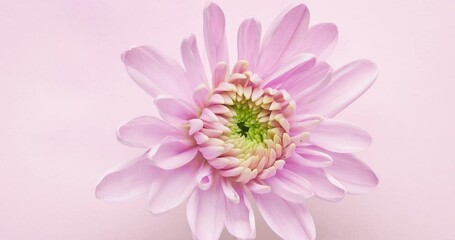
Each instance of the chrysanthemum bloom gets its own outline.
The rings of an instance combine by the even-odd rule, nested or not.
[[[96,197],[113,201],[129,199],[145,192],[149,194],[149,210],[156,215],[167,212],[187,200],[187,216],[194,238],[202,240],[218,239],[224,227],[237,239],[255,239],[255,219],[251,205],[255,204],[269,226],[283,239],[315,239],[315,227],[311,216],[304,206],[304,202],[313,196],[330,201],[342,200],[346,194],[361,194],[376,186],[378,181],[374,173],[352,154],[369,146],[372,139],[366,132],[349,123],[332,118],[364,93],[373,83],[377,75],[376,65],[366,60],[358,60],[334,71],[323,59],[333,47],[338,36],[335,24],[325,23],[309,27],[309,12],[305,5],[297,5],[278,17],[261,40],[261,24],[254,19],[246,19],[238,30],[238,60],[230,65],[225,34],[225,19],[222,11],[216,4],[209,4],[204,11],[204,35],[210,73],[207,77],[194,36],[185,39],[180,46],[184,67],[147,46],[132,48],[121,56],[132,79],[154,98],[160,117],[145,116],[134,119],[118,129],[118,140],[129,146],[148,149],[143,155],[116,167],[103,178],[96,188]]]

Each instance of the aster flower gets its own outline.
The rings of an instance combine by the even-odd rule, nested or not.
[[[221,9],[213,3],[204,8],[204,37],[210,72],[206,74],[194,35],[182,41],[181,50],[184,68],[150,46],[136,47],[125,52],[122,59],[131,78],[153,98],[160,116],[144,116],[132,120],[118,129],[118,141],[129,146],[147,149],[144,154],[109,171],[96,187],[96,197],[114,201],[125,200],[148,192],[148,209],[155,214],[164,213],[187,201],[187,217],[194,238],[202,240],[218,239],[224,227],[237,239],[254,239],[256,234],[253,207],[254,203],[271,229],[284,239],[315,239],[315,227],[311,216],[304,206],[304,202],[313,196],[330,201],[342,200],[346,194],[364,193],[377,185],[378,180],[370,168],[351,154],[369,147],[372,138],[363,130],[349,123],[332,118],[366,91],[378,76],[375,64],[366,60],[354,61],[335,71],[323,59],[334,47],[337,37],[337,27],[332,23],[323,23],[309,27],[309,12],[305,5],[294,6],[279,16],[261,39],[261,24],[256,19],[247,19],[239,26],[237,42],[237,61],[230,64],[225,31],[225,18]]]

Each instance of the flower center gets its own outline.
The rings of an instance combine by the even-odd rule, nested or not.
[[[289,137],[289,123],[287,119],[292,115],[295,105],[286,91],[262,87],[260,78],[247,70],[247,64],[239,61],[234,68],[233,73],[218,81],[209,98],[198,119],[192,120],[194,124],[190,132],[199,146],[200,151],[209,164],[217,170],[219,174],[226,178],[230,178],[237,182],[247,183],[253,179],[265,179],[275,175],[277,169],[281,169],[285,163],[285,159],[295,151],[296,141],[300,141],[306,136]],[[193,127],[197,125],[196,132]]]
[[[238,135],[245,138],[246,140],[258,143],[263,143],[267,135],[268,127],[266,123],[260,121],[260,117],[258,117],[261,112],[261,107],[255,106],[251,100],[244,100],[240,102],[234,102],[230,109],[234,114],[229,125],[231,130],[232,135]]]
[[[252,137],[248,134],[249,132],[250,127],[245,125],[245,122],[241,121],[243,122],[239,122],[236,124],[239,129],[240,130],[236,132],[238,133],[242,136],[250,138]]]

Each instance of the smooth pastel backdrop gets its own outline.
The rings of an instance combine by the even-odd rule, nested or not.
[[[122,203],[113,203],[94,199],[94,186],[105,171],[119,162],[139,154],[141,150],[128,148],[117,143],[114,132],[117,126],[133,117],[154,113],[150,98],[129,79],[120,60],[120,53],[133,45],[150,44],[178,59],[180,40],[194,32],[202,46],[202,9],[205,1],[120,0],[116,1],[48,1],[1,0],[0,5],[0,110],[0,240],[44,239],[89,240],[174,240],[191,239],[183,205],[164,216],[153,216],[146,211],[146,196]],[[455,240],[455,158],[453,154],[455,129],[455,74],[454,70],[455,42],[455,2],[451,0],[386,0],[380,1],[346,0],[342,1],[306,0],[312,16],[311,23],[334,22],[339,26],[339,44],[329,62],[337,66],[358,58],[374,59],[380,69],[380,76],[370,91],[338,117],[349,120],[368,130],[374,138],[372,148],[359,154],[380,176],[380,185],[373,193],[360,196],[349,196],[341,203],[329,203],[313,199],[307,203],[317,224],[318,240],[381,240],[426,239]],[[234,57],[236,28],[245,17],[257,17],[266,28],[280,11],[295,1],[219,0],[218,4],[224,9],[232,55]],[[257,240],[278,239],[258,216]],[[222,239],[233,239],[229,235],[223,234]]]

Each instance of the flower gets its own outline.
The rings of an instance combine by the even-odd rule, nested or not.
[[[361,194],[375,187],[379,181],[370,168],[351,154],[369,147],[372,138],[365,132],[352,124],[332,118],[369,89],[376,78],[377,70],[375,64],[367,60],[359,60],[348,64],[333,72],[331,66],[323,61],[335,44],[338,30],[334,24],[324,23],[309,27],[309,10],[302,3],[279,15],[261,41],[261,25],[256,19],[246,19],[238,30],[238,60],[230,68],[225,29],[225,19],[222,10],[211,2],[204,10],[204,36],[211,77],[206,75],[195,38],[191,36],[182,42],[181,51],[184,68],[149,46],[136,47],[124,52],[122,59],[131,78],[153,98],[161,117],[144,116],[132,120],[118,129],[118,140],[128,146],[148,149],[143,155],[116,167],[108,172],[95,188],[97,198],[117,201],[131,198],[148,191],[149,196],[148,209],[155,214],[165,213],[187,200],[187,218],[194,237],[201,240],[218,239],[224,227],[237,239],[254,239],[256,234],[252,204],[256,204],[260,212],[271,229],[284,239],[315,239],[315,227],[311,216],[304,206],[304,202],[313,196],[330,201],[342,200],[346,194]]]

